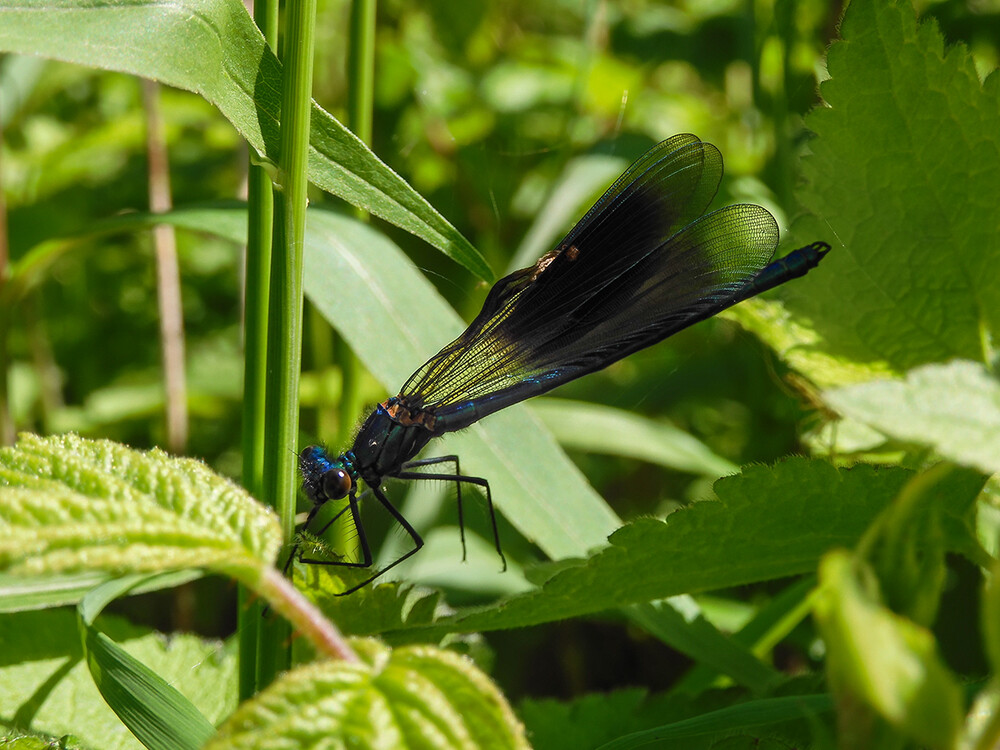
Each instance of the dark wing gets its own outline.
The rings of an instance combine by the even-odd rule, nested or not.
[[[732,304],[774,253],[778,234],[775,221],[765,209],[751,205],[731,206],[701,217],[717,190],[723,170],[719,150],[691,135],[678,135],[664,141],[634,163],[557,246],[534,265],[501,279],[491,290],[479,315],[462,335],[423,365],[402,387],[399,400],[405,408],[433,413],[436,433],[460,429],[490,413],[612,363]]]

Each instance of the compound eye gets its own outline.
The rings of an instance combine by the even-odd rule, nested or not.
[[[324,495],[329,499],[339,499],[345,497],[350,491],[353,485],[352,479],[344,469],[332,469],[324,474],[322,478],[322,487]]]

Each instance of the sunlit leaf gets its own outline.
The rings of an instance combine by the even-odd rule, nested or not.
[[[913,444],[930,446],[939,454],[957,463],[976,468],[988,474],[1000,472],[1000,381],[977,362],[958,360],[945,364],[933,364],[911,370],[904,379],[878,380],[828,391],[823,395],[833,408],[898,440]]]
[[[1000,75],[981,82],[968,48],[947,47],[934,21],[917,22],[913,8],[902,2],[858,2],[850,5],[839,28],[842,39],[831,44],[826,62],[830,76],[819,89],[825,104],[806,116],[806,126],[815,134],[802,165],[807,184],[797,195],[809,213],[794,224],[794,234],[801,244],[823,238],[834,247],[820,268],[788,288],[784,303],[797,320],[807,319],[828,356],[899,374],[921,364],[958,358],[983,361],[988,357],[988,332],[1000,330],[1000,234],[996,230],[996,207],[1000,202],[1000,129],[995,127],[1000,109]]]
[[[352,645],[362,658],[361,662],[325,661],[287,673],[262,693],[242,705],[221,727],[217,736],[205,746],[205,750],[271,747],[319,748],[324,747],[351,747],[359,750],[425,748],[529,748],[523,729],[499,691],[467,658],[432,647],[416,646],[392,650],[374,641],[355,641]]]
[[[111,573],[160,572],[195,567],[209,568],[251,580],[275,560],[282,536],[273,512],[252,500],[246,492],[196,460],[171,457],[159,450],[142,453],[109,441],[88,440],[71,435],[42,438],[25,434],[13,448],[0,449],[0,569],[16,574],[47,575],[98,570]]]

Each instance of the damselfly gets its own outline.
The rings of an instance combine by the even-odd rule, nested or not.
[[[344,593],[352,593],[414,554],[424,544],[419,534],[387,498],[381,487],[384,478],[454,481],[458,489],[458,520],[464,537],[461,484],[474,484],[484,489],[497,553],[503,558],[489,484],[484,478],[463,475],[457,455],[413,460],[432,438],[467,427],[488,415],[604,367],[746,299],[809,272],[831,248],[824,242],[812,243],[768,265],[778,243],[778,224],[762,206],[738,203],[704,214],[719,188],[723,169],[720,151],[691,134],[679,134],[660,143],[631,165],[558,245],[531,266],[504,277],[491,288],[482,309],[466,331],[417,369],[395,396],[378,405],[361,428],[351,448],[335,457],[318,445],[303,449],[299,461],[305,494],[314,502],[304,528],[327,500],[344,498],[359,536],[362,560],[356,562],[309,559],[305,562],[369,568],[373,558],[359,514],[357,494],[360,481],[412,539],[413,549]],[[444,464],[455,470],[427,473],[423,469]]]

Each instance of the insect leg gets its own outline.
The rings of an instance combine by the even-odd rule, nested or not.
[[[363,561],[357,562],[313,559],[300,556],[300,561],[307,564],[312,564],[347,567],[355,567],[360,568],[372,566],[373,558],[361,518],[357,502],[356,494],[353,490],[348,496],[348,506],[340,511],[320,530],[319,534],[325,532],[346,510],[350,510],[352,519],[359,536]],[[311,511],[306,523],[314,516],[315,512]]]
[[[404,474],[396,476],[412,479],[431,479],[435,476],[422,473],[417,473],[406,470],[421,467],[450,463],[454,464],[455,470],[454,475],[449,475],[449,482],[451,476],[457,477],[461,475],[459,456],[451,455],[414,460],[404,463],[400,468]],[[457,503],[458,522],[460,531],[460,538],[463,550],[463,563],[466,559],[466,550],[464,512],[461,481],[455,480]]]
[[[414,548],[404,554],[393,562],[358,584],[338,594],[338,596],[344,596],[353,593],[376,579],[417,552],[425,543],[418,533],[399,511],[393,505],[377,486],[371,486],[371,490],[377,499],[397,522],[403,527],[414,543]],[[367,561],[366,565],[370,565],[372,560],[370,552],[359,521],[358,528],[361,535],[362,544]],[[350,497],[353,504],[354,499],[352,494]]]
[[[415,480],[438,480],[455,482],[459,499],[458,503],[460,531],[463,548],[463,561],[465,557],[465,549],[464,526],[461,501],[461,483],[473,484],[481,487],[485,490],[487,505],[489,513],[496,551],[502,562],[502,571],[507,569],[506,559],[502,551],[497,522],[489,484],[487,479],[461,474],[458,457],[453,455],[410,462],[403,465],[404,470],[392,475],[397,478]],[[407,469],[422,466],[433,465],[440,463],[454,463],[456,468],[456,474],[442,474],[407,471]]]

